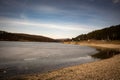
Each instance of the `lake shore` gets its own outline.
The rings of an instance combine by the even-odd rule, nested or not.
[[[37,74],[25,75],[12,78],[11,80],[15,80],[19,78],[21,80],[120,80],[120,75],[119,77],[120,71],[120,55],[115,55],[115,56],[111,58],[98,61],[90,63],[88,63],[84,64],[71,67],[69,67],[65,68],[50,72],[41,74]],[[114,42],[94,41],[85,41],[81,42],[65,42],[65,44],[77,44],[82,45],[95,47],[106,48],[119,49],[120,51],[120,44],[115,42],[114,44]]]
[[[107,48],[116,49],[120,49],[120,41],[106,41],[96,40],[93,40],[89,41],[81,41],[75,42],[77,41],[64,42],[64,44],[73,44],[87,46],[94,47],[103,48]]]

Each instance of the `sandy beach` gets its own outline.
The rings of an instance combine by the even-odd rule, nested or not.
[[[18,80],[16,79],[25,80],[120,80],[120,55],[115,55],[115,56],[111,58],[98,61],[90,63],[88,63],[80,65],[64,68],[54,71],[46,73],[40,74],[34,74],[28,75],[18,76],[10,79],[13,80]],[[110,43],[112,44],[108,43],[105,43],[101,42],[101,43],[83,42],[78,42],[80,43],[76,43],[80,45],[92,46],[96,46],[99,47],[108,48],[119,49],[120,51],[120,45],[118,44]],[[76,44],[75,41],[74,43],[68,42],[65,43],[68,44]]]

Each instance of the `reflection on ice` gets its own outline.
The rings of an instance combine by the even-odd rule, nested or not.
[[[4,72],[0,73],[1,76],[10,76],[24,74],[35,73],[40,72],[44,72],[60,68],[70,66],[84,63],[89,62],[91,62],[97,60],[93,58],[89,55],[95,54],[97,52],[96,49],[88,47],[76,45],[72,45],[57,43],[52,43],[34,42],[9,42],[5,41],[7,42],[0,42],[0,70],[6,71],[7,73]]]

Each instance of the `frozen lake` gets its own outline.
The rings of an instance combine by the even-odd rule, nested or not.
[[[90,47],[75,45],[58,43],[36,42],[16,42],[0,41],[0,77],[12,76],[15,75],[26,74],[37,73],[41,73],[57,69],[69,66],[71,66],[95,61],[97,59],[92,58],[90,55],[97,53],[96,49]]]

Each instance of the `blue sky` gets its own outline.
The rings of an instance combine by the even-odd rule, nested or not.
[[[58,38],[70,38],[75,37],[81,34],[90,32],[91,31],[102,28],[120,24],[120,0],[0,0],[0,30],[3,30],[11,32],[24,33],[30,34],[41,35],[57,39]]]

